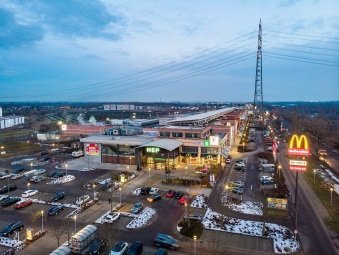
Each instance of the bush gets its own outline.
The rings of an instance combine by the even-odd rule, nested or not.
[[[203,231],[203,226],[201,222],[194,220],[190,220],[190,227],[188,227],[188,221],[181,221],[178,225],[179,227],[183,227],[182,228],[180,231],[180,233],[184,235],[193,239],[193,236],[197,236],[199,239]]]

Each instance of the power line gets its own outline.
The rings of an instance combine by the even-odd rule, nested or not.
[[[339,42],[328,41],[320,40],[309,39],[303,38],[298,38],[289,36],[279,35],[278,34],[274,35],[268,34],[264,34],[264,36],[272,37],[276,38],[277,36],[280,37],[284,38],[293,39],[307,41],[312,42],[310,41],[316,42],[335,44],[339,44]]]
[[[292,57],[294,58],[307,60],[312,61],[318,61],[331,63],[335,64],[339,64],[339,62],[327,60],[323,60],[308,58],[296,56],[287,55],[278,53],[275,53],[264,51],[266,53],[279,56]]]
[[[276,44],[289,46],[294,47],[298,47],[314,49],[321,50],[334,51],[339,52],[339,49],[328,48],[324,47],[318,47],[306,45],[293,44],[281,42],[272,41],[268,40],[265,39],[264,43],[265,42]]]
[[[322,65],[326,66],[339,67],[339,65],[323,63],[321,62],[312,61],[297,59],[293,57],[276,56],[276,55],[271,53],[265,52],[266,56],[271,58],[280,59],[288,60],[293,61],[306,63],[313,64]]]
[[[297,50],[285,48],[276,47],[272,47],[269,49],[276,49],[286,51],[298,52],[300,53],[320,55],[334,57],[338,57],[339,59],[339,55],[328,54],[324,53],[314,52],[307,51]]]
[[[324,38],[328,39],[331,38],[329,39],[339,40],[339,37],[328,36],[318,35],[301,34],[288,32],[283,32],[279,31],[269,30],[265,29],[265,32],[267,32],[283,34],[293,35],[301,37],[309,37]]]

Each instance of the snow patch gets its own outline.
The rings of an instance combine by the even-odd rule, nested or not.
[[[207,208],[207,203],[206,205],[207,199],[208,198],[204,195],[197,195],[195,199],[192,202],[190,206],[196,208]]]
[[[128,228],[139,228],[144,226],[155,216],[156,212],[154,209],[147,207],[138,215],[136,215],[136,217],[125,227]]]
[[[225,196],[223,196],[222,199],[222,205],[228,208],[229,210],[246,214],[263,216],[263,204],[260,202],[243,201],[238,204],[231,203],[231,202],[227,200]]]

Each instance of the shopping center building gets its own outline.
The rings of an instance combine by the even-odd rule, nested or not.
[[[142,134],[130,135],[107,135],[101,134],[90,136],[80,139],[84,146],[86,160],[104,163],[135,165],[139,167],[145,167],[153,169],[174,169],[180,164],[196,165],[211,164],[220,164],[224,162],[233,144],[239,128],[245,116],[245,112],[243,109],[229,108],[224,108],[218,110],[176,118],[169,120],[165,126],[143,128]]]

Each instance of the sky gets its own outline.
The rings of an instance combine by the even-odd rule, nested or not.
[[[255,0],[209,0],[167,0],[62,0],[58,1],[38,0],[1,0],[0,5],[0,102],[29,101],[54,101],[151,102],[157,101],[168,102],[172,101],[195,102],[201,101],[226,102],[252,102],[254,97],[256,66],[256,53],[258,46],[258,27],[260,18],[262,22],[262,80],[264,101],[322,101],[339,100],[339,1],[335,0]]]

